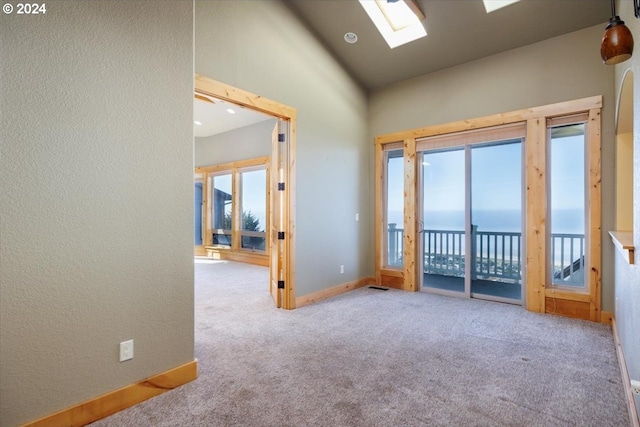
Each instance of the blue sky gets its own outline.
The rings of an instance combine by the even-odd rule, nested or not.
[[[521,210],[522,177],[522,143],[513,143],[485,146],[474,146],[471,151],[472,212],[496,210],[515,210]],[[465,205],[465,149],[454,149],[446,151],[424,153],[423,160],[425,215],[449,213],[458,216],[451,211],[459,211],[463,221]],[[553,210],[584,209],[584,135],[578,135],[552,139],[550,144],[551,204]],[[388,177],[389,197],[389,214],[391,222],[399,222],[403,206],[403,169],[402,158],[389,159]]]
[[[266,226],[266,169],[242,172],[242,197],[241,202],[243,211],[250,211],[259,221],[260,228],[264,230]],[[229,194],[232,194],[232,183],[231,174],[214,176],[214,187]]]

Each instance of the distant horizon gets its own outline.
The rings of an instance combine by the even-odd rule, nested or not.
[[[478,231],[515,232],[522,232],[522,214],[520,209],[476,210],[472,214],[472,223],[478,226]],[[465,225],[464,210],[434,210],[425,212],[424,223],[424,229],[464,231]],[[584,216],[581,209],[560,209],[555,211],[553,216],[552,233],[585,234],[585,227]],[[393,223],[397,224],[397,228],[403,228],[403,210],[398,211],[389,211],[387,224]]]

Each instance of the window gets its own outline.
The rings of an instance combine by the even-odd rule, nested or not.
[[[218,258],[249,262],[261,265],[268,265],[267,255],[269,244],[268,233],[269,204],[268,195],[269,178],[268,156],[254,159],[196,168],[196,222],[200,219],[200,227],[205,231],[200,231],[196,223],[196,244],[200,243],[200,249],[196,248],[196,252]],[[202,214],[199,219],[197,213],[198,202],[202,204]],[[198,196],[200,190],[204,200],[199,201]],[[198,232],[203,236],[202,240],[197,239]]]
[[[565,286],[573,288],[585,288],[588,277],[585,273],[588,269],[585,257],[586,241],[585,218],[586,214],[585,195],[586,191],[585,172],[585,123],[572,124],[549,127],[548,164],[548,208],[547,218],[550,225],[549,248],[549,281],[554,286]]]
[[[266,220],[267,214],[266,210],[267,202],[267,184],[266,167],[255,170],[249,170],[240,172],[241,186],[241,198],[242,214],[240,230],[241,240],[241,248],[247,250],[264,252],[266,247]]]
[[[196,177],[194,185],[194,242],[196,246],[202,246],[203,244],[202,222],[203,190],[203,184],[202,180]]]
[[[404,232],[403,228],[404,220],[404,183],[403,178],[404,160],[402,148],[393,147],[384,152],[386,165],[385,172],[385,199],[386,203],[385,214],[386,233],[385,258],[385,266],[395,268],[402,268],[403,264],[403,242]]]
[[[223,174],[210,177],[212,181],[211,208],[211,214],[212,244],[230,248],[232,244],[232,225],[233,205],[232,174]]]
[[[464,185],[467,208],[463,224],[466,231],[465,247],[472,262],[464,262],[464,273],[471,278],[471,286],[458,294],[497,299],[497,295],[473,288],[473,280],[498,282],[495,277],[506,276],[503,283],[521,285],[520,296],[529,311],[552,313],[596,321],[600,321],[601,299],[601,118],[602,96],[582,99],[376,136],[376,278],[380,284],[406,290],[418,290],[416,279],[440,269],[463,272],[463,242],[445,236],[434,238],[430,235],[441,229],[453,236],[460,232],[460,216],[449,215],[437,216],[443,211],[452,210],[450,199],[463,190],[445,190],[448,174],[460,177],[462,160],[458,160],[458,169],[451,165],[437,170],[443,155],[454,155],[456,147],[464,146],[469,153],[465,161],[472,178]],[[518,135],[494,138],[516,128],[522,129]],[[487,210],[493,211],[491,220],[501,221],[488,227]],[[493,181],[492,185],[479,186],[485,178]],[[500,235],[499,241],[494,237],[482,240],[485,234]],[[520,195],[509,188],[522,188]],[[446,195],[448,203],[442,202],[441,194]],[[508,210],[511,215],[498,218]],[[522,216],[516,211],[521,203]],[[505,298],[520,300],[517,295]]]

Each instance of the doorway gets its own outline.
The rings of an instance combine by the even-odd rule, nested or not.
[[[295,136],[296,110],[290,107],[200,75],[195,75],[195,96],[212,97],[254,111],[262,113],[276,119],[277,125],[271,135],[271,152],[268,158],[269,180],[267,192],[271,202],[268,215],[269,228],[266,232],[266,239],[269,243],[268,260],[270,274],[269,289],[277,308],[295,309],[295,296],[294,255],[292,249],[294,245],[294,217],[292,209],[295,198]]]
[[[422,263],[421,290],[446,295],[470,297],[517,304],[523,304],[522,272],[524,243],[522,234],[523,224],[523,148],[522,139],[512,139],[454,146],[441,149],[425,149],[417,153],[422,159],[419,171],[419,232],[422,237],[419,242]]]

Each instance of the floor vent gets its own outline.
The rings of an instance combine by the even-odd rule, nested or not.
[[[369,286],[370,289],[373,289],[385,291],[389,290],[389,288],[382,287],[378,286]]]

